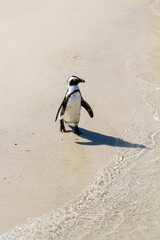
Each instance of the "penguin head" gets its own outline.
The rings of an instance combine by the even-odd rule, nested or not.
[[[80,83],[84,83],[86,81],[75,76],[71,76],[70,78],[69,76],[68,83],[68,87],[72,86],[76,86]]]

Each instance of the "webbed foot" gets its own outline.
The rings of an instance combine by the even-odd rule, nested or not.
[[[66,132],[65,126],[63,120],[60,120],[60,131],[62,132]]]

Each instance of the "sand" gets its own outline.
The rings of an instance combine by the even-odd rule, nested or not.
[[[92,182],[98,170],[114,168],[115,156],[131,156],[134,150],[134,155],[144,153],[143,147],[152,144],[148,142],[148,128],[151,132],[153,123],[148,117],[150,113],[145,107],[139,114],[139,110],[146,99],[144,84],[144,80],[151,81],[151,68],[157,71],[158,65],[152,52],[158,51],[156,36],[151,33],[155,30],[159,35],[158,24],[159,16],[155,7],[158,2],[151,6],[152,1],[147,0],[139,1],[124,1],[94,0],[90,1],[56,0],[52,2],[40,0],[30,1],[26,0],[22,1],[1,0],[0,7],[0,27],[1,31],[0,52],[0,98],[1,106],[0,113],[1,117],[0,126],[1,155],[0,160],[0,184],[1,194],[0,215],[2,220],[0,226],[0,234],[8,231],[14,227],[26,223],[28,218],[33,218],[60,208],[79,195]],[[57,110],[64,96],[67,86],[67,78],[72,75],[76,75],[86,80],[85,84],[80,85],[81,92],[85,100],[92,106],[95,115],[92,120],[83,109],[80,124],[83,135],[78,137],[71,132],[65,133],[59,133],[59,123],[54,121]],[[66,240],[67,236],[64,231],[61,237]],[[158,111],[152,114],[158,120]],[[99,239],[96,234],[89,239]],[[89,197],[91,191],[85,190]],[[41,239],[46,239],[42,233]],[[130,181],[123,177],[124,181]],[[121,233],[124,239],[122,228]]]

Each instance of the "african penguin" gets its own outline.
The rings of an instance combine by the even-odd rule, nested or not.
[[[75,125],[74,132],[74,133],[78,135],[82,134],[83,133],[79,130],[78,125],[80,118],[81,105],[83,107],[84,107],[92,119],[93,117],[93,112],[90,106],[83,98],[80,91],[78,84],[80,83],[84,83],[85,81],[75,76],[71,76],[68,80],[68,87],[67,92],[58,110],[55,120],[56,121],[58,117],[59,114],[60,116],[60,131],[62,132],[66,132],[64,122],[68,124],[68,123],[72,123]]]

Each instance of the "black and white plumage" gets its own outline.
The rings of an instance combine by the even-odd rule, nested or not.
[[[81,132],[78,127],[79,119],[80,121],[80,116],[81,106],[84,107],[92,119],[94,115],[92,110],[90,106],[83,98],[81,94],[80,90],[78,86],[79,83],[84,83],[85,81],[75,76],[71,76],[68,80],[68,87],[67,92],[59,108],[56,116],[55,121],[57,120],[58,116],[60,116],[60,131],[63,132],[61,131],[66,132],[64,122],[67,123],[73,123],[75,126],[75,130],[74,132],[79,135]]]

